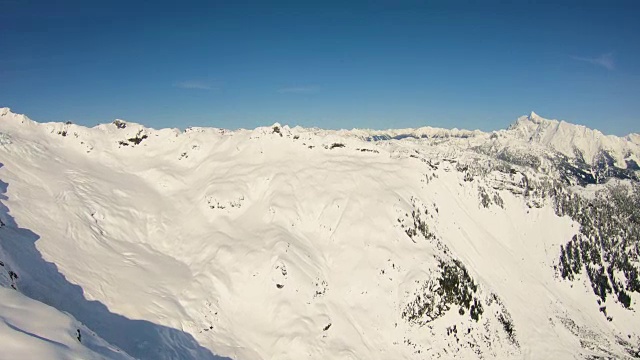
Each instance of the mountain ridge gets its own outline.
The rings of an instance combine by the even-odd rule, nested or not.
[[[520,120],[528,120],[536,124],[549,123],[564,123],[573,126],[593,130],[587,126],[583,125],[566,122],[562,120],[548,119],[543,117],[532,111],[529,115],[524,115],[519,117],[505,129],[501,129],[488,131],[453,128],[446,128],[426,126],[414,128],[399,128],[377,129],[363,128],[341,129],[330,130],[317,127],[303,127],[299,126],[291,127],[288,125],[277,122],[271,125],[258,126],[256,129],[261,128],[271,128],[275,126],[280,127],[297,128],[309,130],[323,130],[329,132],[338,132],[342,133],[355,132],[372,132],[370,133],[399,132],[406,133],[423,129],[448,131],[455,132],[461,132],[489,134],[500,131],[508,130],[511,128],[516,127]],[[0,116],[14,116],[21,117],[40,124],[47,124],[64,123],[63,121],[43,122],[37,122],[23,114],[13,112],[10,107],[0,107]],[[111,124],[118,122],[142,126],[149,129],[159,130],[170,129],[176,129],[182,131],[177,128],[154,128],[120,118],[116,118],[111,122],[100,123],[92,127],[81,125],[77,125],[87,128],[93,128]],[[242,128],[233,130],[206,126],[190,126],[186,128],[199,128],[222,129],[229,132],[236,131],[249,131],[255,129],[246,129]],[[610,136],[619,138],[636,137],[640,136],[640,133],[633,132],[625,135],[620,136],[611,134],[607,135],[602,133],[598,130],[594,130],[604,136]]]

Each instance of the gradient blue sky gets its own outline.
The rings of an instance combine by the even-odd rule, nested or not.
[[[72,121],[90,126],[120,118],[155,127],[211,126],[229,128],[250,128],[275,122],[332,128],[386,128],[434,126],[490,130],[506,127],[518,117],[533,110],[545,117],[563,119],[619,135],[640,131],[640,7],[639,2],[532,1],[508,2],[415,1],[319,2],[277,3],[236,1],[222,2],[46,1],[0,0],[0,104],[39,121]]]

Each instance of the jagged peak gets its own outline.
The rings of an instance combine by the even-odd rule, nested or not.
[[[0,107],[0,116],[4,117],[13,118],[19,118],[23,119],[27,118],[27,116],[23,114],[16,113],[11,110],[11,108],[7,107]]]
[[[535,123],[539,123],[543,120],[547,120],[541,117],[533,111],[532,110],[528,117],[529,120]]]
[[[26,115],[13,112],[10,107],[0,107],[0,117],[1,117],[11,121],[9,122],[14,122],[18,121],[21,123],[26,123],[32,125],[36,123],[28,117]]]
[[[611,156],[619,166],[624,167],[624,157],[630,153],[638,153],[639,138],[631,134],[623,137],[612,135],[605,135],[601,131],[582,125],[559,120],[552,120],[544,118],[532,111],[529,116],[522,116],[507,129],[506,133],[532,144],[536,143],[548,147],[569,157],[574,157],[576,152],[581,153],[585,160],[590,163],[595,160],[600,153],[605,152]]]
[[[511,130],[524,127],[530,127],[539,125],[543,124],[558,123],[558,120],[553,120],[545,118],[539,115],[535,111],[531,111],[529,115],[524,115],[519,117],[513,124],[508,127],[508,130]]]

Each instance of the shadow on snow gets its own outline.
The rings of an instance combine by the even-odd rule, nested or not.
[[[14,219],[10,216],[8,207],[1,201],[8,199],[6,195],[9,184],[0,180],[0,218],[5,225],[0,230],[0,245],[16,267],[19,277],[18,284],[21,291],[27,296],[71,314],[105,340],[123,350],[133,357],[141,359],[177,359],[181,360],[192,359],[230,359],[214,355],[210,350],[199,345],[192,335],[182,331],[142,320],[134,320],[112,312],[101,302],[86,299],[82,288],[68,281],[55,264],[46,261],[36,247],[36,243],[39,238],[37,234],[28,229],[18,227]],[[4,164],[0,163],[0,169]]]

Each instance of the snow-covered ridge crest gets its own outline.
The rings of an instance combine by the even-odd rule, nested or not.
[[[625,137],[627,140],[637,145],[640,145],[640,134],[638,133],[631,133]]]
[[[505,131],[519,138],[526,138],[532,141],[548,144],[553,144],[569,139],[571,143],[584,142],[593,139],[607,139],[599,142],[605,144],[616,141],[629,142],[636,144],[640,143],[640,134],[632,133],[624,137],[620,137],[613,135],[605,135],[597,130],[559,120],[544,118],[532,111],[529,115],[520,117],[509,127]],[[369,140],[387,140],[409,138],[467,138],[490,135],[492,133],[479,130],[471,130],[454,128],[450,129],[427,126],[416,128],[392,129],[381,130],[358,128],[347,130],[330,130],[315,128],[304,128],[297,126],[293,128],[276,122],[270,126],[262,126],[250,131],[258,133],[271,133],[273,129],[279,128],[291,133],[291,130],[304,131],[335,133],[337,135],[354,136]],[[1,107],[0,112],[0,118],[11,118],[36,122],[24,115],[15,113],[8,107]],[[150,129],[143,125],[121,119],[117,119],[110,123],[100,124],[95,127],[102,128],[114,124],[123,124]],[[208,127],[190,127],[186,130],[197,129],[208,129]],[[233,130],[223,130],[227,133]],[[240,129],[236,131],[247,131]]]
[[[558,153],[573,161],[592,167],[603,162],[622,169],[633,168],[640,162],[640,134],[630,134],[624,137],[603,134],[601,131],[559,120],[545,118],[533,112],[526,116],[520,116],[508,129],[491,132],[475,130],[437,128],[428,126],[417,128],[378,130],[367,129],[333,130],[314,128],[291,127],[278,123],[249,130],[242,129],[230,130],[202,127],[188,128],[183,131],[176,129],[158,129],[148,128],[143,125],[118,119],[111,123],[103,124],[90,128],[69,123],[38,123],[23,115],[13,113],[8,107],[0,108],[0,120],[19,120],[13,125],[24,124],[37,127],[42,126],[46,127],[47,132],[64,135],[73,133],[78,139],[96,129],[109,135],[107,138],[89,141],[90,147],[108,140],[119,143],[145,136],[176,138],[183,134],[204,133],[215,135],[247,134],[253,138],[273,134],[290,138],[298,138],[304,134],[329,141],[363,141],[372,142],[394,140],[427,141],[439,143],[453,141],[457,147],[471,147],[476,146],[509,148],[526,153],[528,147],[532,147],[533,151],[545,153]]]
[[[14,120],[18,120],[22,123],[35,123],[33,120],[29,119],[26,115],[22,114],[13,113],[9,107],[0,107],[0,119]]]

